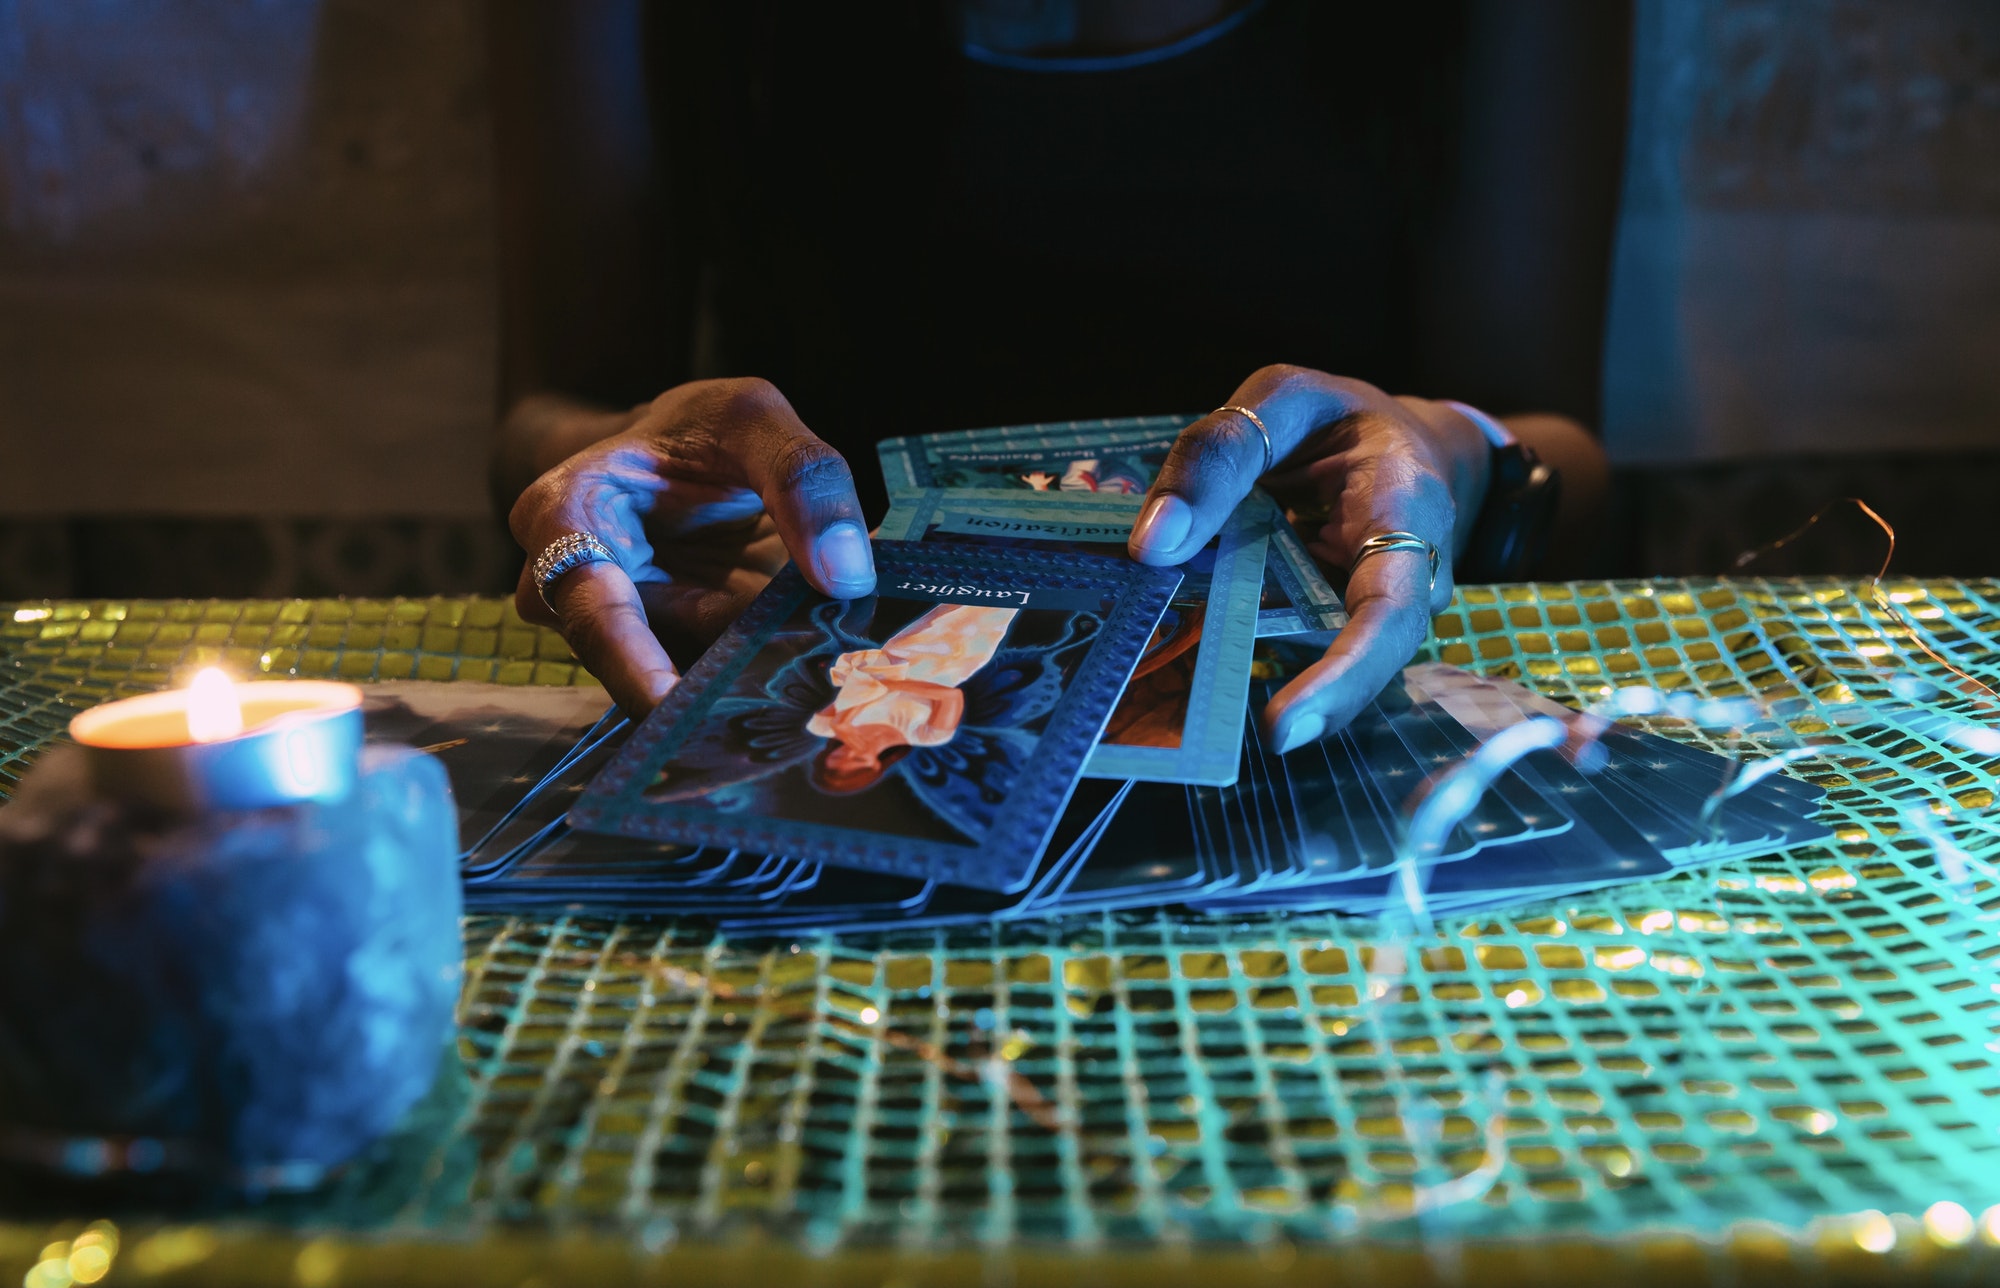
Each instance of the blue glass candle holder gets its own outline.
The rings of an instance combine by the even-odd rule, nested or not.
[[[76,1174],[186,1172],[251,1192],[311,1187],[391,1127],[426,1091],[453,1036],[462,958],[455,812],[445,771],[433,757],[401,747],[360,749],[350,788],[338,797],[253,809],[171,810],[101,791],[80,748],[51,751],[0,814],[0,1161]]]

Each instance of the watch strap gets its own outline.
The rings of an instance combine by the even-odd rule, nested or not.
[[[1532,449],[1516,440],[1504,446],[1492,445],[1487,491],[1464,554],[1456,563],[1453,579],[1460,583],[1525,581],[1540,561],[1560,500],[1560,472],[1541,460]]]

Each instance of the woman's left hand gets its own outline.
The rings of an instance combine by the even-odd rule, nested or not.
[[[1451,599],[1453,556],[1461,550],[1484,498],[1491,453],[1480,427],[1446,403],[1389,395],[1369,384],[1303,368],[1274,365],[1255,372],[1227,401],[1256,412],[1270,438],[1239,411],[1214,411],[1182,432],[1153,487],[1129,542],[1133,558],[1156,566],[1181,563],[1208,541],[1261,478],[1280,503],[1328,516],[1309,549],[1327,564],[1351,570],[1344,598],[1350,620],[1321,659],[1272,698],[1263,716],[1274,746],[1288,751],[1344,725],[1395,676],[1427,637],[1431,617]],[[1353,556],[1366,539],[1393,531],[1410,532],[1435,546],[1440,558],[1433,586],[1425,554],[1413,550],[1376,553],[1356,564]]]

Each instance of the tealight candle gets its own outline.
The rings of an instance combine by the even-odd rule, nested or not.
[[[86,750],[94,782],[103,794],[183,813],[214,809],[237,810],[343,799],[354,785],[363,737],[362,692],[353,685],[321,681],[238,683],[211,667],[199,673],[189,687],[107,703],[79,714],[71,721],[70,736]]]
[[[421,750],[363,743],[362,691],[352,685],[307,681],[240,683],[210,670],[184,689],[105,704],[74,718],[74,742],[41,756],[0,811],[0,1166],[53,1170],[78,1179],[173,1172],[173,1181],[253,1192],[314,1186],[395,1124],[428,1090],[451,1047],[462,957],[456,813],[443,764]]]

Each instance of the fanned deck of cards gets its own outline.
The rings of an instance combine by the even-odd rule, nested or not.
[[[1442,915],[1541,900],[1826,838],[1813,818],[1822,789],[1778,773],[1741,786],[1735,760],[1573,712],[1523,686],[1436,664],[1411,665],[1346,728],[1280,756],[1266,744],[1254,713],[1325,648],[1345,620],[1334,594],[1273,501],[1254,492],[1199,555],[1175,570],[1139,566],[1124,551],[1144,495],[1183,421],[1159,418],[939,434],[880,446],[893,504],[875,542],[878,590],[866,600],[830,601],[788,567],[636,729],[611,712],[601,690],[410,684],[379,685],[369,704],[370,735],[428,747],[444,760],[460,800],[467,906],[480,910],[699,916],[746,935],[894,929],[1163,907],[1227,917],[1282,911]],[[1518,738],[1523,728],[1563,735],[1490,775],[1437,828],[1438,805],[1475,754]]]

